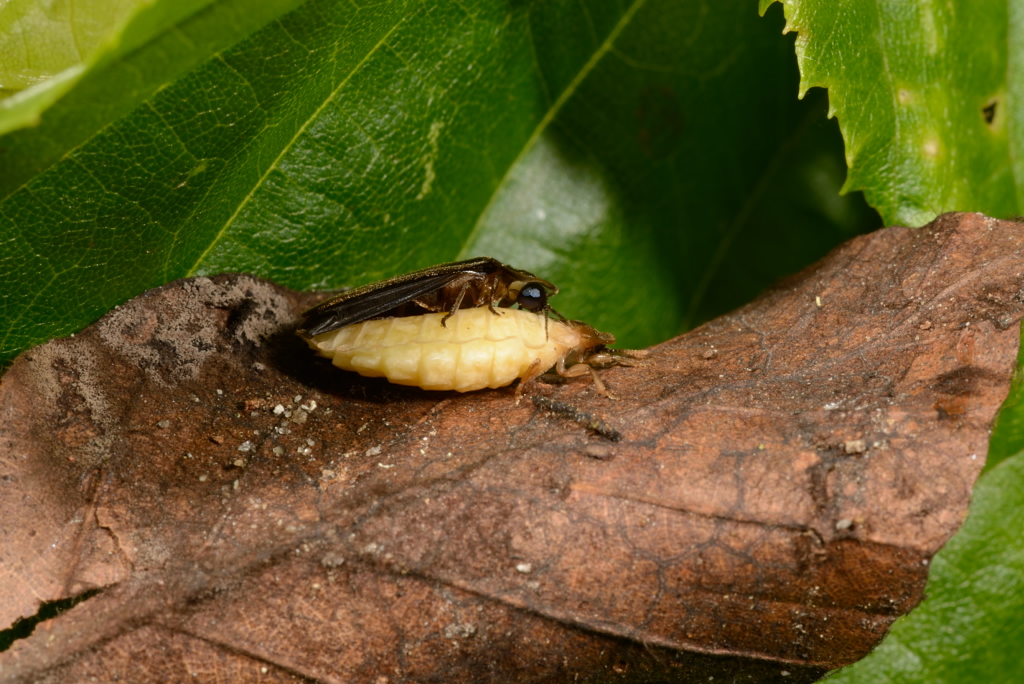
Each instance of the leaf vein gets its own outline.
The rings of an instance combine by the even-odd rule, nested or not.
[[[248,206],[258,189],[262,187],[273,170],[277,168],[284,156],[293,149],[298,140],[318,118],[325,108],[334,102],[340,92],[378,50],[381,46],[386,45],[387,41],[395,31],[407,21],[408,17],[404,17],[396,22],[347,74],[308,118],[303,122],[256,182],[221,228],[205,250],[201,253],[187,273],[187,278],[196,275],[201,265],[212,251],[219,244],[244,208]]]
[[[483,221],[502,189],[509,181],[515,168],[520,164],[561,110],[564,105],[603,58],[612,48],[615,42],[637,13],[645,4],[647,0],[634,0],[605,40],[545,113],[523,146],[518,156],[508,167],[492,193],[487,204],[481,211],[476,222],[464,242],[458,258],[466,258],[465,251],[474,242],[483,225]]]

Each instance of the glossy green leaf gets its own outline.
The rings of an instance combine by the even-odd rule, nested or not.
[[[1008,395],[1000,409],[990,440],[989,449],[985,467],[986,471],[991,470],[1006,459],[1024,451],[1024,347],[1018,350],[1017,366]]]
[[[135,49],[174,31],[179,23],[209,4],[212,0],[67,0],[63,2],[39,2],[35,0],[11,0],[0,6],[0,133],[39,124],[41,114],[88,75],[105,72],[107,66],[128,55]],[[144,74],[130,73],[128,81],[118,84],[118,88],[130,87],[144,78]],[[229,36],[233,27],[229,25],[224,29]]]
[[[67,68],[85,61],[93,55],[107,36],[118,32],[120,24],[144,3],[140,0],[73,1],[58,3],[43,3],[33,0],[9,0],[0,6],[0,92],[20,90],[47,80]]]
[[[948,2],[907,2],[900,0],[855,0],[841,3],[828,0],[780,0],[784,4],[788,30],[799,32],[796,49],[801,71],[801,93],[812,87],[828,88],[832,114],[837,115],[846,143],[846,157],[850,170],[845,190],[863,190],[870,204],[879,210],[887,224],[923,225],[940,213],[954,210],[977,211],[1001,218],[1024,212],[1024,129],[1021,103],[1024,99],[1024,43],[1021,39],[1024,16],[1019,3],[996,0],[952,0]],[[762,12],[773,1],[760,0]]]
[[[204,10],[191,15],[189,11],[210,0],[162,0],[137,14],[114,48],[97,56],[89,70],[83,65],[70,68],[55,78],[0,102],[0,130],[9,130],[30,120],[34,127],[16,131],[0,138],[0,201],[24,186],[54,163],[84,145],[101,130],[126,117],[132,110],[140,107],[158,91],[298,4],[302,0],[267,0],[257,3],[250,0],[230,0],[214,3]],[[127,56],[118,57],[136,43],[144,45]],[[58,105],[45,109],[66,92]],[[191,16],[186,21],[174,22],[178,16]],[[0,240],[8,232],[0,230]]]
[[[885,640],[870,656],[829,678],[829,682],[884,684],[899,682],[930,684],[984,684],[1020,681],[1024,666],[1024,652],[1020,648],[1024,635],[1024,512],[1024,453],[1017,453],[982,476],[976,486],[968,518],[960,532],[933,558],[927,590],[928,599],[908,616],[899,619]]]
[[[354,285],[458,257],[487,253],[556,281],[563,290],[553,304],[564,313],[615,333],[625,346],[647,346],[747,300],[770,282],[811,262],[840,241],[879,224],[858,196],[837,197],[843,170],[841,144],[834,122],[824,121],[823,97],[796,101],[797,76],[790,41],[780,38],[781,16],[760,19],[747,0],[702,5],[662,0],[611,2],[476,0],[461,4],[394,0],[365,6],[326,0],[283,2],[219,0],[84,78],[42,115],[40,126],[0,137],[0,361],[50,336],[71,332],[145,289],[185,275],[247,270],[299,289]]]

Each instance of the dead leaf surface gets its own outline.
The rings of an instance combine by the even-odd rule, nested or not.
[[[300,311],[316,299],[249,276],[228,275],[175,282],[137,297],[73,338],[56,340],[21,355],[0,383],[0,625],[35,613],[40,603],[104,588],[0,655],[0,676],[6,681],[183,681],[587,681],[750,677],[749,681],[808,681],[866,654],[894,619],[920,602],[929,559],[959,526],[986,452],[988,428],[1008,388],[1017,350],[1024,267],[1022,225],[969,215],[947,215],[924,229],[891,228],[856,239],[746,307],[654,349],[645,367],[608,369],[602,375],[621,400],[603,399],[586,378],[531,389],[540,399],[515,406],[511,389],[458,395],[399,387],[336,371],[290,333]]]

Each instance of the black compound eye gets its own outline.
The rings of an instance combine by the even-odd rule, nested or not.
[[[526,283],[522,288],[517,296],[516,301],[523,310],[536,311],[543,308],[547,305],[547,294],[545,289],[539,283]]]

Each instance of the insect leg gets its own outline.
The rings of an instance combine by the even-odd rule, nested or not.
[[[526,372],[522,377],[519,384],[516,389],[515,394],[516,405],[518,405],[521,399],[522,393],[526,385],[541,375],[545,370],[541,365],[541,360],[536,357],[528,368]]]
[[[469,288],[469,282],[467,281],[463,283],[459,293],[458,294],[452,307],[446,315],[441,320],[442,327],[446,327],[446,322],[460,307],[465,295]]]
[[[495,293],[500,289],[496,286],[501,283],[500,274],[493,274],[484,279],[484,288],[486,288],[486,293],[482,292],[483,297],[487,302],[488,310],[494,315],[502,315],[495,308],[505,296],[505,292],[495,298]]]
[[[649,355],[649,350],[631,350],[605,349],[587,356],[583,361],[589,365],[600,368],[615,366],[634,367],[648,366],[651,364],[643,360]]]
[[[598,393],[610,399],[618,399],[608,389],[595,369],[587,363],[578,363],[566,369],[563,358],[556,365],[555,370],[561,376],[569,378],[581,376],[589,372],[591,375],[596,389]]]
[[[612,400],[616,400],[617,398],[607,387],[600,377],[596,369],[588,365],[587,368],[590,372],[596,389],[598,393]]]
[[[587,373],[590,366],[584,363],[578,363],[573,365],[568,368],[565,368],[564,361],[560,361],[558,365],[556,365],[556,371],[561,376],[569,378],[578,377]]]

